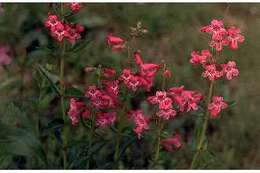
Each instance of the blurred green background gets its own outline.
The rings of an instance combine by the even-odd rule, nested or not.
[[[200,27],[207,24],[213,19],[224,19],[226,26],[234,25],[240,27],[245,37],[245,41],[237,51],[224,50],[223,56],[236,61],[240,70],[240,77],[229,82],[220,81],[216,89],[216,93],[224,96],[227,100],[236,102],[236,104],[223,113],[221,118],[210,122],[209,134],[209,146],[212,150],[217,161],[206,168],[229,169],[255,169],[260,168],[260,89],[260,4],[219,4],[215,3],[209,4],[202,3],[168,4],[141,3],[135,4],[85,4],[81,12],[72,17],[72,21],[82,23],[86,28],[86,35],[84,39],[91,42],[78,53],[70,53],[66,59],[66,82],[80,86],[91,83],[82,69],[86,66],[96,66],[100,64],[109,67],[119,68],[121,60],[125,58],[125,54],[118,54],[112,53],[105,43],[106,32],[113,32],[120,36],[125,37],[129,31],[129,27],[134,26],[139,20],[149,30],[148,34],[142,38],[137,40],[135,44],[135,49],[140,49],[145,60],[159,63],[164,58],[173,73],[173,78],[168,85],[173,86],[186,85],[184,87],[205,91],[205,81],[201,77],[201,71],[193,67],[189,62],[191,50],[198,50],[207,48],[208,37],[198,31]],[[13,114],[21,116],[20,110],[35,121],[37,116],[43,117],[43,122],[50,120],[58,106],[58,101],[52,98],[42,98],[49,101],[36,106],[39,93],[34,77],[35,73],[34,66],[35,62],[45,65],[49,64],[50,68],[57,71],[58,67],[51,64],[57,64],[58,60],[47,51],[54,50],[53,42],[43,25],[50,8],[50,4],[13,4],[2,4],[0,15],[0,44],[7,44],[11,46],[11,55],[13,63],[5,68],[1,68],[0,77],[0,117],[2,121],[14,123],[5,109],[11,109]],[[181,150],[175,153],[167,155],[167,163],[164,163],[164,168],[169,169],[175,168],[184,169],[189,167],[192,156],[188,145]],[[4,153],[0,158],[0,168],[37,168],[33,162],[25,161],[21,157],[8,156]],[[192,130],[193,124],[191,120],[192,114],[181,120],[180,130]],[[145,168],[140,162],[134,168]]]

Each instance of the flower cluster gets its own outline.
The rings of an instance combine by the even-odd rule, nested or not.
[[[73,2],[68,4],[70,8],[71,11],[75,13],[79,12],[81,8],[81,4],[76,2]]]
[[[128,115],[129,119],[133,121],[134,122],[136,127],[135,127],[133,131],[137,134],[138,138],[140,139],[142,134],[143,134],[144,131],[149,129],[149,125],[150,119],[146,116],[144,114],[142,110],[140,110],[132,111],[134,110],[130,111]]]
[[[68,113],[69,116],[73,125],[78,125],[79,121],[81,115],[85,120],[89,118],[91,113],[91,109],[94,108],[98,111],[96,115],[96,126],[99,127],[103,128],[114,123],[116,119],[116,112],[107,112],[107,110],[111,110],[117,107],[118,105],[118,100],[119,88],[118,81],[116,80],[114,81],[103,81],[102,84],[102,88],[98,88],[97,86],[93,85],[89,86],[86,90],[85,95],[86,98],[89,98],[90,102],[88,105],[82,102],[78,101],[77,102],[74,98],[70,99],[70,107]]]
[[[191,56],[190,63],[194,65],[200,63],[204,70],[202,76],[212,82],[224,77],[228,80],[231,80],[239,75],[239,71],[236,65],[236,61],[229,61],[222,64],[217,62],[220,60],[219,53],[214,55],[208,50],[203,50],[199,53],[198,51],[192,51]],[[219,20],[213,19],[210,24],[201,28],[201,32],[207,33],[211,35],[211,40],[208,45],[218,52],[220,52],[223,50],[223,46],[230,46],[231,49],[238,49],[238,43],[244,43],[244,37],[241,33],[240,29],[233,26],[225,29],[223,20]],[[224,101],[223,97],[214,96],[212,99],[212,103],[209,102],[208,109],[212,118],[217,118],[221,110],[227,108],[227,104]]]
[[[215,96],[212,98],[212,102],[210,104],[209,102],[208,109],[210,112],[211,118],[216,118],[223,108],[224,109],[228,107],[228,104],[225,102],[223,97],[219,96]]]
[[[67,39],[70,43],[74,44],[77,40],[81,38],[81,33],[84,32],[84,28],[82,25],[78,24],[74,25],[65,23],[58,19],[57,15],[51,14],[49,14],[47,19],[45,21],[45,26],[48,30],[49,29],[51,36],[55,39],[60,42],[64,41],[64,39]]]
[[[157,91],[155,96],[151,96],[147,99],[150,104],[158,104],[159,106],[159,110],[156,114],[157,116],[166,120],[173,118],[176,116],[177,112],[187,112],[191,111],[196,110],[198,109],[198,105],[201,99],[202,99],[202,95],[198,92],[190,90],[184,90],[184,86],[180,86],[182,87],[174,87],[170,88],[167,92],[165,91]]]
[[[70,105],[69,109],[68,114],[70,118],[72,125],[77,125],[79,123],[80,117],[81,115],[84,119],[88,119],[90,115],[90,111],[87,109],[85,104],[84,103],[73,98],[71,98],[70,101]]]
[[[143,61],[139,52],[135,52],[134,54],[135,62],[138,67],[138,71],[135,73],[130,69],[125,69],[123,70],[119,79],[119,80],[125,84],[125,86],[133,91],[135,91],[139,88],[145,89],[145,90],[149,91],[153,85],[154,83],[154,78],[160,68],[160,66],[156,64],[148,63],[143,63]]]
[[[214,48],[218,51],[222,51],[223,50],[223,46],[230,46],[231,49],[238,49],[238,43],[243,43],[244,41],[244,37],[241,33],[240,29],[233,26],[228,28],[225,28],[224,26],[224,22],[225,21],[221,20],[213,19],[210,24],[201,28],[201,32],[203,32],[207,33],[211,35],[211,40],[209,43],[210,47]]]

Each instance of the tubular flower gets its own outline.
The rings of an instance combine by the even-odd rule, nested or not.
[[[150,90],[154,83],[154,78],[160,67],[156,64],[143,63],[143,61],[139,52],[135,52],[134,55],[135,61],[138,66],[138,71],[137,73],[133,73],[130,69],[124,69],[120,77],[120,81],[122,81],[127,87],[128,88],[134,91],[136,91],[138,88],[142,88],[148,91]]]
[[[175,134],[174,136],[166,139],[163,139],[161,142],[162,147],[167,151],[172,152],[174,152],[182,147],[181,138],[179,134]]]
[[[201,32],[204,32],[210,34],[212,39],[209,43],[209,46],[216,49],[217,51],[221,51],[223,50],[223,46],[230,46],[231,49],[237,49],[238,47],[238,43],[243,43],[244,41],[244,37],[241,33],[240,29],[233,26],[227,29],[224,27],[223,20],[219,20],[213,19],[215,20],[212,20],[210,25],[205,26],[201,28]]]
[[[223,69],[222,72],[223,70],[224,75],[225,75],[227,80],[231,80],[235,77],[239,75],[239,71],[236,66],[236,62],[233,61],[229,61],[227,64],[223,64],[221,65]]]
[[[126,41],[121,38],[116,36],[111,35],[113,34],[108,34],[107,39],[107,41],[108,45],[112,46],[112,51],[117,52],[115,51],[119,51],[126,48],[126,45],[125,47],[124,42]]]
[[[49,14],[49,15],[45,22],[44,23],[46,28],[49,29],[50,33],[51,36],[58,41],[61,42],[65,39],[67,39],[70,43],[74,44],[76,41],[77,40],[81,38],[81,36],[80,34],[84,31],[84,27],[82,25],[78,24],[75,26],[70,24],[66,24],[60,21],[56,15]]]
[[[116,72],[113,68],[104,68],[103,71],[103,76],[107,77],[105,78],[110,78],[114,76],[115,76]]]
[[[241,35],[241,33],[240,29],[233,26],[228,29],[228,34],[227,38],[229,42],[230,48],[233,49],[238,49],[238,43],[243,43],[244,41],[245,40],[243,35]]]
[[[213,96],[212,101],[212,102],[208,104],[208,109],[210,113],[210,117],[214,119],[215,118],[217,118],[222,109],[224,109],[228,107],[228,104],[225,102],[223,97],[219,96]]]
[[[97,109],[104,109],[115,108],[117,105],[117,99],[114,95],[110,95],[113,93],[107,93],[106,90],[103,90],[99,89],[95,86],[89,86],[85,93],[85,96],[89,98],[93,107]]]
[[[212,57],[212,55],[209,50],[202,50],[201,53],[201,55],[198,54],[198,51],[192,51],[191,56],[190,63],[195,64],[199,64],[197,63],[204,64],[205,64],[207,60],[207,58]]]
[[[129,119],[134,121],[135,125],[135,127],[133,131],[137,134],[138,139],[140,139],[145,130],[148,130],[149,128],[149,120],[150,122],[149,118],[144,115],[142,110],[138,110],[134,111],[130,111],[130,113],[128,115]]]
[[[77,125],[79,123],[80,115],[85,108],[85,104],[82,102],[75,100],[77,99],[71,98],[70,100],[70,104],[68,114],[70,118],[72,125]],[[85,118],[89,118],[88,117],[86,114],[86,109],[83,117]]]
[[[204,68],[205,70],[202,74],[203,77],[206,78],[211,81],[214,81],[222,77],[223,76],[223,72],[222,71],[218,71],[216,65],[217,64],[212,64],[208,65],[205,65]]]
[[[97,112],[96,119],[96,126],[100,128],[104,128],[108,126],[113,124],[116,120],[116,114],[117,116],[116,112],[109,112],[105,113],[102,112],[98,113]]]
[[[176,114],[176,112],[173,108],[173,102],[171,98],[169,97],[167,97],[167,92],[163,91],[157,91],[155,96],[151,96],[147,98],[148,103],[153,104],[158,104],[159,106],[159,111],[155,114],[159,117],[167,120],[171,118],[174,118]]]
[[[178,106],[180,112],[187,112],[191,111],[196,110],[198,109],[198,105],[199,103],[202,99],[202,94],[196,91],[188,90],[184,90],[184,86],[179,86],[181,87],[173,87],[168,90],[168,94],[177,105],[177,108]]]

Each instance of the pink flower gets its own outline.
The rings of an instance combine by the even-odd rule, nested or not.
[[[172,109],[172,103],[173,103],[171,99],[168,97],[167,97],[160,102],[159,103],[159,109],[162,110]]]
[[[198,105],[199,103],[202,99],[202,94],[198,92],[189,90],[184,90],[184,87],[182,86],[180,87],[175,87],[171,88],[168,90],[168,94],[172,99],[178,106],[180,112],[187,112],[191,111],[196,110],[198,109]]]
[[[174,135],[173,137],[165,139],[164,138],[161,142],[162,147],[167,151],[172,152],[174,152],[182,147],[181,138],[179,134]]]
[[[103,81],[102,83],[104,87],[104,90],[110,95],[114,97],[117,97],[119,93],[119,81],[117,80],[113,81]]]
[[[12,61],[12,60],[9,55],[10,49],[10,47],[8,46],[0,46],[0,66],[3,65],[9,65]]]
[[[177,113],[174,109],[163,109],[159,110],[156,114],[157,116],[166,120],[168,120],[175,117]]]
[[[71,44],[75,44],[76,40],[80,39],[81,37],[80,33],[78,33],[76,28],[73,28],[73,26],[66,24],[65,27],[65,35],[68,40]]]
[[[72,12],[76,13],[80,11],[81,7],[80,3],[75,2],[71,2],[73,3],[70,3],[70,8]]]
[[[212,102],[208,104],[208,109],[210,113],[210,117],[213,118],[217,118],[222,109],[224,109],[228,107],[228,104],[225,102],[223,97],[219,96],[213,96],[212,101]]]
[[[131,120],[133,120],[136,126],[133,131],[136,133],[138,138],[140,139],[142,134],[143,134],[144,131],[149,129],[149,120],[150,122],[149,118],[144,115],[142,110],[138,110],[134,111],[130,111],[130,113],[128,115]]]
[[[157,91],[155,96],[151,96],[147,98],[147,101],[151,104],[158,104],[159,106],[159,111],[155,114],[159,117],[167,120],[171,118],[174,118],[177,113],[176,112],[173,108],[173,100],[169,97],[167,97],[167,92],[163,91]]]
[[[96,126],[100,128],[104,128],[108,126],[113,124],[116,120],[116,114],[117,116],[116,112],[109,112],[105,113],[102,112],[98,113],[97,112],[96,119]]]
[[[115,45],[120,45],[124,43],[124,40],[122,38],[114,36],[111,34],[110,33],[107,37],[107,41],[108,45],[114,46]]]
[[[55,15],[49,14],[47,19],[46,19],[44,23],[45,27],[50,29],[51,28],[56,26],[59,21],[57,16]]]
[[[208,65],[205,65],[204,68],[205,70],[202,75],[205,79],[206,78],[211,81],[214,81],[222,77],[223,76],[223,72],[222,71],[218,71],[216,65],[217,64],[212,64]]]
[[[106,76],[104,77],[109,78],[113,77],[116,73],[115,69],[109,68],[104,68],[103,71],[103,76]]]
[[[137,65],[142,65],[143,63],[140,53],[138,51],[134,53],[134,55],[135,61]]]
[[[150,77],[154,77],[160,68],[160,66],[156,64],[141,64],[140,67],[141,76]]]
[[[81,113],[85,108],[85,104],[82,102],[75,100],[77,99],[71,98],[70,100],[70,104],[68,114],[70,118],[72,125],[77,125],[79,122],[80,115]],[[87,116],[85,115],[84,115],[85,117]]]
[[[126,48],[126,47],[123,43],[122,45],[120,44],[118,45],[116,45],[112,46],[112,51],[114,52],[118,52]]]
[[[207,26],[205,26],[201,28],[201,32],[205,32],[212,35],[212,40],[216,41],[220,41],[224,39],[227,34],[227,32],[223,25],[223,20],[219,20],[213,19],[211,22],[211,24]]]
[[[89,110],[84,110],[83,114],[82,112],[82,117],[85,119],[89,119],[91,114]]]
[[[101,91],[94,85],[92,85],[88,87],[85,93],[85,96],[92,99],[96,98],[97,96],[101,94]]]
[[[167,96],[167,92],[163,91],[156,91],[156,95],[154,96],[147,97],[149,98],[147,99],[150,104],[157,104],[163,101]]]
[[[57,22],[57,24],[55,26],[51,27],[51,33],[52,37],[56,39],[57,41],[62,42],[65,37],[66,34],[65,27],[61,22]]]
[[[95,86],[89,86],[85,93],[85,96],[89,98],[93,107],[97,109],[107,109],[114,108],[116,107],[118,103],[116,95],[112,95],[117,93],[109,93],[106,91],[107,90],[112,91],[112,89],[116,89],[111,87],[116,87],[114,86],[112,86],[112,83],[105,82],[105,88],[106,90],[101,90]],[[118,92],[116,91],[114,91],[114,92]],[[114,82],[113,84],[114,85]]]
[[[236,62],[232,61],[230,61],[226,64],[223,64],[221,65],[223,69],[223,72],[226,77],[227,80],[230,80],[239,75],[239,71],[236,66]]]
[[[241,35],[241,33],[240,29],[233,26],[228,29],[228,34],[227,38],[229,42],[230,48],[234,49],[238,49],[238,43],[243,43],[244,41],[245,40],[243,35]]]
[[[190,63],[195,64],[202,63],[200,64],[205,64],[207,60],[207,58],[212,56],[212,55],[209,50],[202,50],[201,53],[201,55],[198,54],[198,51],[192,51],[191,56],[192,58],[190,59]]]
[[[88,73],[92,72],[96,70],[96,67],[90,67],[88,66],[84,68],[84,72]]]

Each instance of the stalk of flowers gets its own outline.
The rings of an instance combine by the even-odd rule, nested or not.
[[[195,155],[194,156],[191,164],[191,168],[195,168],[199,161],[200,151],[204,149],[204,145],[206,138],[206,134],[208,123],[209,118],[214,119],[219,117],[222,110],[228,107],[227,103],[222,96],[215,96],[214,93],[213,88],[217,80],[224,78],[231,80],[239,75],[239,71],[236,65],[236,61],[228,61],[225,63],[220,62],[220,55],[225,47],[229,47],[233,50],[239,49],[238,48],[239,43],[244,43],[244,37],[241,33],[240,29],[236,27],[232,26],[227,29],[224,25],[224,21],[215,19],[208,25],[202,27],[200,31],[209,34],[211,39],[209,42],[209,46],[217,52],[213,56],[213,53],[206,49],[201,51],[192,51],[191,56],[190,63],[194,65],[200,64],[203,69],[202,77],[207,79],[209,82],[209,87],[207,103],[206,107],[206,111],[201,133],[198,142]]]
[[[45,28],[49,30],[50,34],[58,43],[60,51],[60,75],[60,102],[62,115],[64,122],[66,119],[66,114],[64,102],[64,94],[65,90],[64,73],[65,61],[64,59],[66,51],[66,42],[69,42],[71,44],[75,44],[75,42],[81,38],[81,35],[84,30],[83,26],[79,24],[74,24],[66,22],[66,11],[65,4],[62,3],[58,5],[60,10],[59,14],[57,14],[49,13],[47,18],[44,23]],[[67,164],[66,143],[66,139],[67,133],[64,129],[63,139],[64,143],[63,151],[63,165],[65,169]],[[69,6],[72,13],[77,13],[80,9],[80,4],[76,3],[70,3]],[[71,101],[74,103],[74,107],[70,113],[74,115],[80,105],[75,99],[74,101]],[[74,119],[73,123],[76,123],[76,117],[74,117]],[[86,112],[85,115],[86,117]]]

